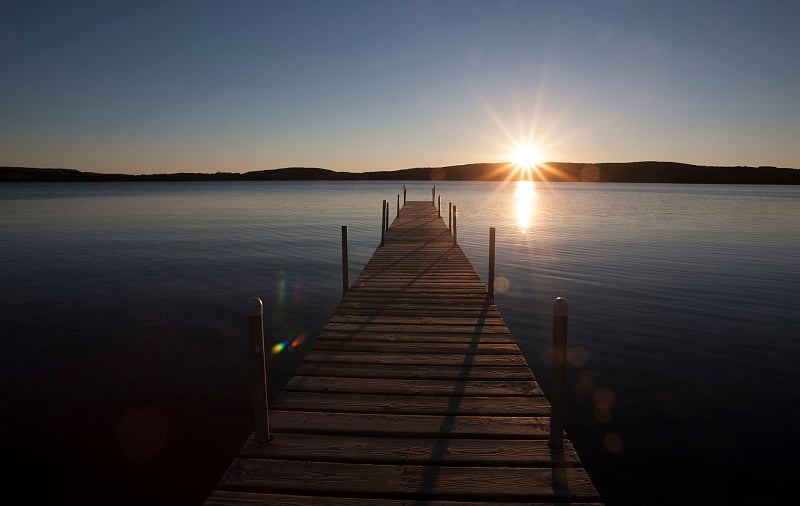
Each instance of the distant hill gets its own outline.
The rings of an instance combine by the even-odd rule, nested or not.
[[[119,181],[230,181],[347,180],[414,180],[491,181],[514,180],[527,178],[510,163],[477,163],[439,167],[422,167],[388,171],[364,172],[339,172],[323,168],[295,167],[253,171],[242,173],[225,172],[209,173],[176,173],[136,175],[83,172],[72,169],[54,168],[0,167],[0,182],[48,182]],[[535,181],[567,182],[693,183],[740,184],[800,184],[800,170],[791,168],[734,166],[730,167],[702,166],[670,162],[642,161],[636,162],[590,164],[557,162],[541,164],[539,168],[530,172],[530,178]]]

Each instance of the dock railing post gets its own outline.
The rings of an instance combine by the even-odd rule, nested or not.
[[[385,203],[385,229],[388,231],[390,220],[389,212],[390,208],[390,205],[388,200],[386,200]]]
[[[396,217],[399,217],[400,205],[400,194],[397,194],[397,204],[396,213]]]
[[[257,444],[261,445],[272,439],[269,426],[268,399],[266,373],[266,358],[264,346],[263,313],[263,303],[257,296],[248,300],[248,320],[251,355],[253,386],[253,415],[255,430],[255,437]]]
[[[453,244],[457,244],[457,206],[453,205],[452,220],[452,222]]]
[[[439,195],[438,198],[438,216],[441,217],[441,195]]]
[[[452,232],[452,202],[448,202],[448,230]]]
[[[565,425],[566,397],[566,355],[567,325],[569,306],[567,300],[558,296],[553,303],[553,351],[552,361],[553,381],[553,391],[551,401],[551,416],[549,446],[556,449],[563,449],[563,437]]]
[[[432,190],[432,203],[436,201],[436,187],[434,183]]]
[[[489,295],[492,300],[494,299],[494,288],[495,266],[495,235],[496,230],[495,227],[491,227],[489,237],[489,265],[488,288]]]
[[[405,184],[403,187],[403,205],[407,204],[406,203],[406,193],[407,189]]]
[[[342,244],[342,283],[343,281],[342,290],[343,297],[349,289],[349,271],[348,248],[348,226],[341,226]]]
[[[385,199],[381,205],[381,245],[382,247],[386,238],[386,202]]]

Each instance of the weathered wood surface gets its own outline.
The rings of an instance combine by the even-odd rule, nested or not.
[[[292,378],[270,407],[272,441],[260,446],[252,435],[205,504],[210,505],[276,504],[283,505],[389,505],[428,504],[441,506],[492,504],[600,504],[599,498],[571,443],[567,439],[562,450],[548,447],[550,407],[501,315],[475,271],[430,202],[407,202],[376,252],[335,311]]]
[[[294,495],[253,493],[222,490],[217,490],[212,493],[206,503],[209,506],[261,506],[265,505],[278,506],[407,506],[424,504],[428,506],[505,506],[518,505],[521,503],[474,501],[425,501],[402,499],[383,499],[352,497],[327,497]],[[534,502],[529,501],[524,503],[533,506],[568,506],[601,506],[601,503],[568,502],[570,503]]]
[[[494,395],[503,396],[541,396],[542,392],[536,383],[531,381],[502,381],[494,380],[474,381],[433,380],[377,378],[324,377],[310,376],[294,376],[283,390],[311,392],[348,393],[375,393],[409,395],[448,395],[458,391],[463,395],[488,396]]]

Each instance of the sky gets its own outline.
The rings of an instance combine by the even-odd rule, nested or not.
[[[70,1],[2,0],[0,14],[0,166],[62,167],[99,172],[129,173],[246,171],[295,166],[322,167],[342,171],[394,170],[411,167],[507,161],[519,143],[535,144],[546,161],[593,163],[655,160],[710,165],[769,165],[800,168],[800,1],[513,1],[379,1]]]

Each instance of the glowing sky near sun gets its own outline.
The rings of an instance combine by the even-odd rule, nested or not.
[[[63,167],[106,172],[241,171],[302,165],[354,171],[382,170],[476,162],[509,161],[515,144],[530,141],[539,147],[545,160],[583,162],[665,160],[702,164],[800,166],[800,65],[796,65],[800,47],[800,2],[662,1],[557,2],[553,1],[380,1],[315,2],[294,0],[233,2],[4,2],[0,12],[0,165]]]

